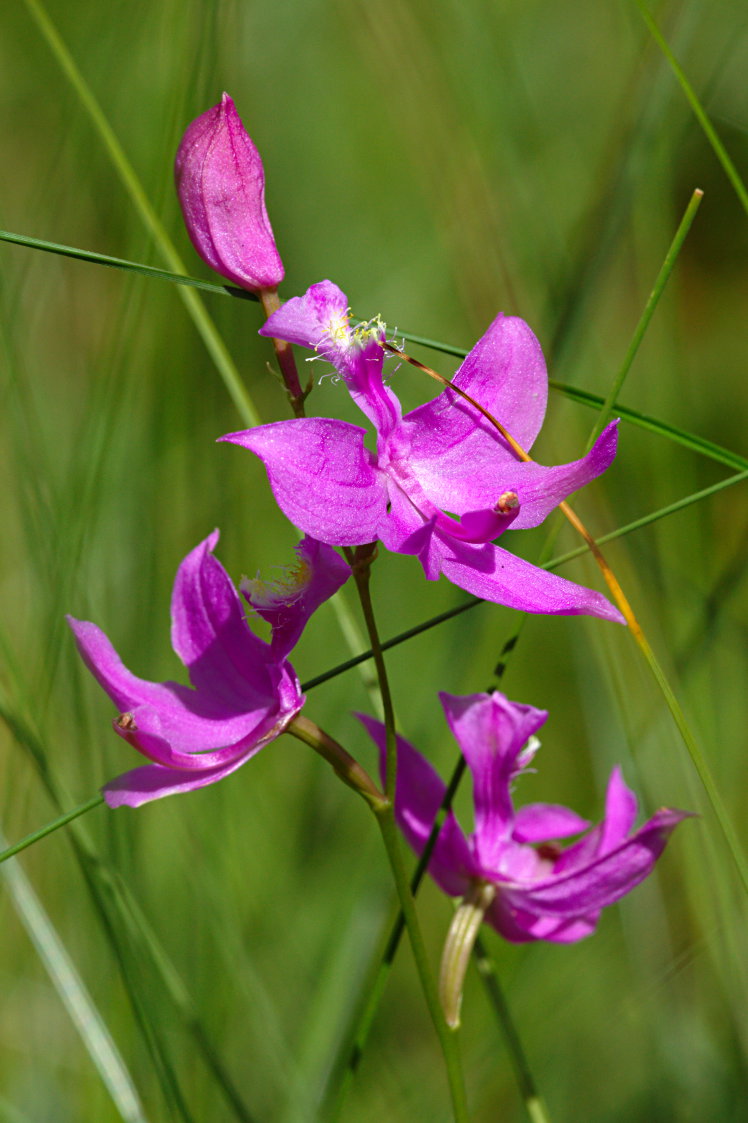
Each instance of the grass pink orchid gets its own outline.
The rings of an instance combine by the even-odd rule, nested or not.
[[[261,328],[261,334],[307,347],[331,362],[343,379],[357,405],[377,430],[376,453],[366,449],[364,429],[337,419],[302,418],[268,424],[221,438],[250,450],[264,462],[276,501],[289,519],[307,533],[330,545],[357,546],[379,539],[388,550],[418,556],[429,580],[443,574],[453,583],[481,598],[531,612],[558,614],[586,613],[621,622],[622,616],[603,595],[540,569],[493,543],[506,530],[538,526],[562,499],[606,470],[616,453],[616,424],[609,424],[585,458],[555,468],[520,462],[502,437],[472,405],[448,388],[434,400],[403,416],[397,397],[383,380],[384,328],[379,322],[356,328],[350,324],[347,299],[337,286],[327,280],[282,305]],[[524,320],[498,316],[461,365],[453,382],[493,415],[526,449],[534,442],[545,415],[548,377],[539,343]]]
[[[90,670],[121,713],[114,723],[116,732],[152,762],[108,782],[102,791],[109,806],[137,806],[162,797],[203,787],[227,776],[284,731],[305,703],[296,674],[287,657],[312,612],[344,583],[351,571],[346,562],[328,546],[305,537],[297,548],[298,562],[291,574],[276,589],[263,587],[257,580],[245,583],[244,594],[251,607],[271,623],[272,637],[269,643],[250,631],[240,599],[228,575],[213,553],[219,536],[217,530],[190,552],[178,568],[172,595],[172,647],[188,670],[192,688],[175,682],[153,683],[136,677],[122,663],[108,638],[95,624],[68,617],[80,653]]]
[[[588,830],[590,824],[565,806],[537,803],[514,809],[511,784],[531,762],[539,745],[535,736],[548,714],[531,706],[512,702],[499,692],[466,696],[440,695],[446,718],[472,773],[475,811],[475,831],[466,838],[453,812],[449,813],[439,833],[428,868],[435,882],[450,896],[468,898],[477,886],[488,885],[495,890],[484,919],[509,941],[522,942],[541,939],[556,942],[574,942],[594,932],[602,908],[622,898],[651,872],[673,829],[689,813],[661,808],[640,829],[632,831],[637,812],[637,798],[624,782],[619,768],[613,769],[607,791],[604,822]],[[398,736],[398,766],[395,805],[396,818],[406,840],[418,855],[423,852],[447,788],[428,761],[406,740]],[[358,715],[379,749],[383,772],[385,767],[385,730],[381,721]],[[564,850],[558,840],[589,831]]]

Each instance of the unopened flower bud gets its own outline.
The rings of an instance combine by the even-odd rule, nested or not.
[[[175,160],[175,177],[181,207],[189,236],[198,253],[211,268],[243,288],[254,290],[273,288],[283,279],[284,271],[266,211],[264,197],[264,170],[259,153],[244,128],[230,95],[224,93],[220,103],[204,113],[190,124],[181,141]]]

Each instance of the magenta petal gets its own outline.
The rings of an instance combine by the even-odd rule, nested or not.
[[[520,503],[518,515],[513,525],[514,530],[537,526],[568,496],[604,472],[610,465],[615,457],[617,445],[617,420],[608,425],[585,457],[569,464],[547,467],[534,463],[525,463],[518,465],[513,474],[513,488],[517,493]]]
[[[343,377],[355,403],[376,428],[380,443],[399,427],[401,420],[401,407],[398,399],[392,390],[383,382],[383,365],[385,354],[383,347],[384,333],[375,333],[351,344],[340,355],[330,358]]]
[[[307,418],[273,423],[220,438],[245,448],[259,456],[265,465],[274,496],[287,518],[304,532],[331,545],[361,545],[377,540],[387,504],[387,482],[383,474],[377,470],[363,443],[364,430],[337,420]]]
[[[541,569],[499,547],[489,544],[478,546],[444,538],[441,568],[444,575],[456,585],[485,600],[500,603],[519,610],[538,613],[567,615],[588,614],[620,623],[625,623],[621,614],[603,595]]]
[[[309,618],[318,607],[335,593],[351,575],[351,569],[347,561],[329,546],[306,535],[296,548],[298,562],[278,582],[269,584],[257,579],[244,579],[241,588],[248,602],[272,627],[271,652],[275,658],[282,658],[295,646]]]
[[[269,648],[248,626],[239,597],[224,568],[212,553],[218,539],[217,530],[191,552],[180,565],[175,580],[171,603],[173,648],[188,669],[193,685],[216,700],[223,699],[229,707],[244,707],[249,697],[258,696],[266,703],[270,688],[266,664],[270,662]]]
[[[276,728],[278,733],[301,708],[304,700],[294,679],[295,690],[287,697],[277,700],[270,696],[252,701],[248,698],[243,709],[230,710],[221,706],[209,705],[198,691],[183,691],[184,706],[139,706],[127,712],[126,720],[118,719],[114,724],[115,731],[136,749],[153,761],[167,767],[194,770],[215,767],[235,758]]]
[[[532,885],[515,888],[507,885],[502,891],[510,902],[546,914],[570,917],[582,915],[597,910],[618,900],[632,889],[650,873],[657,859],[662,852],[672,831],[689,814],[667,809],[660,810],[640,829],[614,849],[584,866],[559,875],[556,871],[549,877]]]
[[[165,767],[155,764],[139,767],[120,776],[106,784],[102,789],[107,804],[112,808],[123,806],[135,807],[171,795],[194,790],[219,781],[241,767],[263,745],[257,745],[253,750],[242,755],[227,764],[200,772],[188,771]]]
[[[526,451],[531,447],[541,427],[545,415],[548,383],[545,362],[537,339],[527,324],[519,318],[499,315],[462,363],[453,380],[454,384],[475,400],[503,426]],[[471,405],[449,388],[445,390],[439,397],[407,414],[404,420],[413,443],[412,452],[415,460],[439,460],[446,475],[467,476],[465,465],[484,458],[486,448],[494,457],[498,447],[500,462],[514,457],[489,421]]]
[[[589,829],[590,823],[565,806],[559,805],[538,803],[524,806],[516,812],[512,834],[513,839],[520,843],[538,843],[565,838]]]
[[[125,667],[105,633],[93,623],[66,616],[67,621],[74,635],[77,648],[86,665],[120,711],[124,712],[143,704],[172,706],[178,703],[178,692],[187,690],[174,683],[154,683],[141,679],[133,674]]]
[[[518,770],[517,763],[521,750],[528,740],[546,722],[547,713],[528,705],[511,702],[500,692],[455,697],[442,692],[439,696],[449,725],[472,773],[475,809],[475,828],[474,839],[479,861],[484,868],[499,867],[501,853],[511,833],[514,815],[509,785]]]
[[[539,914],[519,908],[499,893],[486,916],[486,921],[509,942],[520,943],[542,939],[546,941],[564,943],[574,942],[586,937],[594,932],[599,916],[599,911],[584,917],[569,919]]]
[[[620,768],[616,765],[611,774],[606,795],[605,817],[601,827],[600,854],[604,853],[612,849],[625,839],[635,822],[638,808],[636,795],[624,782]]]
[[[311,286],[303,296],[290,299],[271,315],[259,330],[260,335],[270,338],[277,338],[326,354],[335,343],[335,333],[348,333],[348,301],[341,289],[331,281],[326,280]]]
[[[411,848],[419,855],[423,852],[446,790],[445,785],[434,769],[408,741],[398,735],[398,763],[395,808],[397,822]],[[428,867],[430,875],[444,891],[453,896],[462,896],[469,887],[469,880],[476,870],[469,846],[454,814],[450,812],[442,825]],[[382,722],[360,713],[356,715],[379,748],[382,783],[385,784],[386,744],[385,728]]]
[[[175,175],[179,199],[188,233],[198,254],[216,271],[241,286],[252,290],[276,287],[283,278],[284,271],[266,211],[264,197],[264,169],[258,152],[244,128],[231,98],[224,92],[220,104],[211,108],[190,124],[181,141],[175,161]]]
[[[107,785],[106,796],[111,806],[140,803],[218,780],[250,757],[285,729],[305,703],[294,670],[285,658],[251,633],[243,615],[240,601],[226,573],[211,552],[219,536],[216,531],[190,553],[179,566],[172,598],[174,647],[189,670],[194,684],[192,688],[176,683],[150,683],[129,673],[104,633],[91,623],[68,618],[83,659],[121,713],[114,723],[115,731],[154,765],[140,769]],[[340,558],[333,561],[320,543],[302,543],[307,560],[321,562],[322,577],[310,578],[304,603],[299,608],[292,629],[296,637],[315,606],[342,580],[332,569],[344,564]]]

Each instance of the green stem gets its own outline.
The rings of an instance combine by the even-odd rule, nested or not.
[[[437,987],[431,970],[403,860],[393,806],[388,806],[376,815],[396,885],[401,908],[425,999],[442,1049],[452,1100],[455,1123],[468,1123],[469,1119],[462,1067],[456,1033],[447,1026],[440,1003]]]
[[[518,1085],[528,1114],[533,1123],[550,1123],[550,1117],[535,1082],[496,972],[494,964],[479,934],[475,942],[475,955],[477,967],[498,1018],[503,1028]]]
[[[308,392],[302,391],[291,344],[285,340],[272,337],[272,343],[294,416],[298,418],[305,416],[305,399]],[[281,307],[282,303],[277,292],[277,288],[259,290],[259,297],[266,319]]]
[[[127,193],[146,228],[152,236],[168,266],[177,273],[184,274],[184,264],[150,202],[141,183],[105,115],[40,0],[24,0],[25,5],[89,116]],[[243,421],[250,427],[260,424],[260,417],[249,394],[242,383],[237,369],[223,341],[197,292],[189,287],[180,287],[179,293]]]
[[[394,812],[397,754],[397,741],[392,698],[370,594],[370,566],[376,551],[376,544],[357,550],[353,560],[354,575],[369,636],[381,691],[386,735],[386,775],[385,792],[388,802],[375,812],[389,860],[423,993],[442,1049],[456,1123],[468,1120],[466,1093],[456,1034],[448,1027],[440,1004],[437,986],[429,963],[401,850]]]
[[[285,731],[312,748],[330,764],[340,779],[365,799],[376,813],[389,804],[363,767],[336,741],[312,721],[302,714],[297,716]]]
[[[748,468],[728,477],[717,483],[598,537],[596,541],[602,546],[634,531],[652,524],[664,517],[682,510],[718,492],[748,479]],[[471,609],[488,603],[479,598],[473,597],[382,642],[382,651],[386,651],[406,641],[458,616]],[[373,651],[369,649],[304,682],[301,689],[306,692],[373,658]],[[589,552],[589,545],[583,544],[542,564],[540,568],[555,570],[565,563]]]
[[[28,835],[17,843],[4,850],[0,855],[0,864],[19,853],[36,842],[51,834],[58,829],[66,825],[87,812],[104,803],[104,796],[99,794],[70,811],[62,815],[45,826]]]
[[[256,293],[233,286],[204,281],[184,274],[173,272],[117,257],[15,233],[0,230],[0,240],[12,244],[98,265],[108,266],[116,269],[195,288],[216,295],[227,295],[237,298],[258,302],[259,298]]]

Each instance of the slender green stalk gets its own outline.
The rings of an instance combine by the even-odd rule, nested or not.
[[[550,1117],[535,1083],[531,1070],[502,989],[492,960],[479,934],[475,942],[475,954],[476,964],[497,1015],[502,1025],[517,1080],[528,1115],[532,1123],[550,1123]]]
[[[192,1036],[200,1054],[237,1119],[244,1123],[254,1123],[253,1116],[244,1104],[201,1022],[189,993],[127,887],[111,866],[94,849],[81,824],[63,815],[71,824],[69,838],[96,912],[121,973],[125,990],[164,1096],[185,1121],[191,1118],[163,1039],[161,1001],[158,1013],[149,1004],[152,995],[142,996],[139,989],[145,967],[152,965]],[[37,736],[8,709],[0,695],[0,716],[20,745],[28,752],[53,803],[61,807],[62,796]],[[92,799],[84,808],[95,804]]]
[[[24,0],[26,7],[90,118],[126,191],[146,228],[152,236],[168,266],[178,274],[184,274],[184,264],[151,204],[135,171],[99,104],[40,0]],[[198,294],[189,287],[179,287],[180,296],[217,369],[243,421],[250,427],[260,423],[260,417],[249,394],[242,383],[237,369],[222,339]]]
[[[748,459],[735,451],[727,449],[705,438],[633,409],[615,400],[610,411],[618,415],[621,419],[680,445],[717,462],[733,468],[748,468]],[[595,409],[601,409],[603,405],[603,398],[580,388],[549,379],[549,386],[571,400]]]
[[[20,841],[4,850],[0,855],[0,864],[21,852],[29,846],[51,834],[58,829],[66,825],[82,815],[104,803],[104,797],[100,794],[68,812],[60,816],[47,825],[28,835]]]
[[[363,768],[343,747],[304,715],[299,715],[291,722],[286,731],[318,752],[332,767],[341,780],[364,799],[376,811],[384,808],[388,802]]]
[[[402,911],[424,996],[442,1049],[456,1123],[468,1120],[468,1114],[464,1081],[456,1034],[448,1027],[440,1004],[437,986],[428,959],[404,863],[394,813],[397,753],[394,711],[386,667],[379,639],[370,592],[370,565],[374,555],[374,547],[365,547],[354,556],[354,575],[377,670],[383,706],[386,735],[386,776],[385,793],[388,802],[375,811],[395,882]]]
[[[633,362],[668,280],[703,197],[703,191],[695,189],[668,250],[620,368],[614,379],[593,427],[588,441],[587,452],[590,449],[610,418],[615,402]]]
[[[3,869],[2,876],[18,914],[61,1000],[81,1038],[105,1086],[120,1117],[127,1123],[147,1123],[143,1106],[135,1083],[95,1002],[76,968],[75,964],[19,863],[14,862]],[[0,845],[6,841],[0,831]]]
[[[442,1049],[452,1100],[455,1123],[468,1123],[469,1119],[462,1067],[456,1033],[448,1027],[440,1004],[438,992],[430,966],[404,864],[393,806],[377,811],[376,815],[395,881],[399,899],[424,995]]]
[[[650,33],[662,52],[679,84],[726,175],[733,187],[747,215],[748,215],[748,191],[737,169],[712,124],[697,95],[658,27],[649,10],[643,0],[635,0],[638,8]]]

